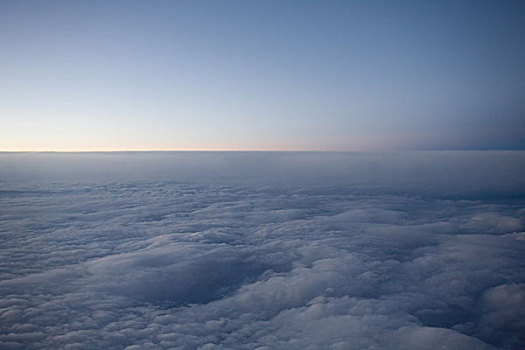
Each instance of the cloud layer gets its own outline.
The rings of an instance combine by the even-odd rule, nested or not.
[[[499,171],[479,177],[465,191],[450,195],[435,192],[443,186],[432,171],[421,170],[422,178],[409,184],[415,173],[386,182],[387,174],[376,175],[375,181],[355,175],[352,184],[343,182],[340,173],[350,172],[348,164],[336,166],[339,155],[327,154],[313,160],[303,155],[286,155],[295,165],[280,166],[283,156],[265,156],[267,172],[247,179],[239,175],[250,171],[246,164],[239,173],[216,160],[204,159],[179,164],[186,179],[160,179],[152,169],[132,163],[133,172],[109,182],[101,167],[91,181],[72,181],[75,176],[52,181],[49,176],[56,168],[34,173],[27,170],[3,170],[0,218],[0,347],[7,349],[275,349],[511,349],[525,346],[525,212],[518,177]],[[453,157],[449,163],[441,156],[425,160],[431,169],[449,164],[451,187],[461,189],[469,174]],[[488,155],[489,165],[502,164],[519,171],[524,155]],[[256,164],[257,156],[229,155],[228,162]],[[365,164],[376,164],[373,156],[359,160],[361,166],[353,174],[373,173]],[[4,154],[3,163],[30,162],[35,170],[39,163]],[[80,160],[60,160],[61,167],[94,161],[80,156]],[[297,171],[311,168],[307,181],[296,179]],[[165,158],[156,163],[157,171],[166,170]],[[387,166],[401,171],[403,163],[390,162]],[[216,169],[216,174],[203,173],[193,178],[189,175]],[[510,187],[518,194],[508,199]],[[469,160],[480,167],[481,160]]]

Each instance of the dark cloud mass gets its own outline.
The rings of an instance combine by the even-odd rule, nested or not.
[[[397,154],[176,153],[108,154],[0,154],[0,347],[4,349],[388,349],[515,349],[525,347],[525,182],[525,152],[424,153]]]

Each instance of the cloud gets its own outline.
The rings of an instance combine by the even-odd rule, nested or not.
[[[89,182],[53,182],[28,173],[16,180],[2,180],[0,220],[1,239],[0,260],[0,344],[2,348],[129,349],[426,349],[523,348],[525,287],[523,226],[525,217],[519,197],[504,199],[505,186],[496,185],[499,196],[488,196],[482,185],[464,198],[434,196],[424,187],[384,187],[384,182],[349,187],[338,179],[299,181],[246,180],[226,176],[219,181],[210,181],[203,176],[184,181],[134,179],[109,181],[96,176]],[[280,156],[316,169],[338,157],[330,154],[314,165],[310,156]],[[214,161],[205,156],[201,168],[209,169]],[[235,162],[254,160],[241,154]],[[275,175],[283,170],[269,168]]]

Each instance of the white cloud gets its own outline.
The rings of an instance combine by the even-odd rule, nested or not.
[[[478,187],[478,200],[433,196],[426,188],[384,187],[384,180],[373,186],[349,186],[329,174],[325,181],[309,179],[309,184],[299,180],[246,181],[228,173],[220,181],[198,178],[184,182],[129,180],[56,183],[45,179],[1,182],[0,239],[0,344],[2,348],[129,349],[350,349],[431,349],[514,348],[525,345],[523,336],[525,291],[523,224],[525,218],[518,199],[501,199],[507,188],[500,185],[497,196]],[[200,169],[210,167],[214,160],[206,159]],[[267,172],[284,173],[291,170],[271,168]],[[319,170],[319,163],[307,166]],[[517,193],[524,190],[514,183]]]

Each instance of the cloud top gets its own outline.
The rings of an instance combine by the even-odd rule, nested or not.
[[[175,349],[512,349],[524,346],[525,298],[524,212],[521,179],[498,168],[518,171],[523,161],[521,153],[459,154],[433,154],[386,155],[306,154],[199,154],[195,160],[185,154],[153,154],[150,160],[142,154],[92,155],[1,155],[3,164],[14,167],[2,167],[0,226],[0,346],[7,349]],[[477,174],[470,186],[463,187],[472,171]],[[486,165],[491,171],[486,176],[476,173]],[[101,168],[89,168],[98,162],[108,165]],[[442,192],[448,179],[451,183],[449,191]],[[392,171],[374,174],[381,167]],[[70,174],[59,173],[70,166]]]

